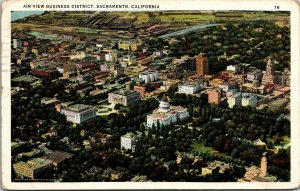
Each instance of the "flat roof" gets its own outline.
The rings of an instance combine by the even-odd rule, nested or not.
[[[72,111],[78,112],[92,108],[93,107],[89,105],[79,104],[75,104],[68,107],[68,109]]]
[[[48,155],[41,157],[41,159],[47,159],[52,161],[56,163],[59,163],[63,161],[72,157],[73,155],[66,152],[58,151],[54,151],[54,152]]]
[[[276,100],[271,103],[270,102],[270,106],[280,107],[281,106],[284,104],[285,104],[289,101],[288,100],[283,98],[280,98]]]
[[[36,158],[32,159],[26,162],[21,161],[14,164],[15,165],[20,166],[31,169],[31,170],[35,170],[41,168],[50,164],[52,164],[53,161],[52,160],[44,159],[43,159]]]
[[[125,89],[121,89],[119,90],[118,90],[112,93],[122,95],[124,95],[124,96],[136,93],[139,93],[137,91]]]
[[[11,80],[14,82],[26,82],[31,83],[39,79],[31,75],[24,75],[13,79]]]
[[[130,139],[136,136],[133,132],[129,132],[124,135],[121,137],[129,138]]]
[[[185,82],[186,83],[180,84],[178,85],[180,86],[193,87],[198,87],[199,85],[198,84],[194,84]]]
[[[144,71],[139,74],[144,75],[145,75],[158,73],[159,72],[155,70],[152,70],[148,71]]]

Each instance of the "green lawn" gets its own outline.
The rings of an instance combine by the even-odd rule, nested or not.
[[[193,142],[191,146],[193,151],[196,151],[204,153],[209,153],[216,156],[224,157],[228,159],[232,159],[232,157],[224,153],[220,153],[220,152],[216,150],[211,147],[208,147],[203,144],[204,143],[199,143]]]
[[[196,142],[192,143],[191,148],[192,146],[193,151],[204,152],[206,152],[210,153],[214,151],[216,151],[211,147],[207,147],[203,145],[205,144],[199,143],[194,143]]]

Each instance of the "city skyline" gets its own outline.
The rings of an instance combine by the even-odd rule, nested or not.
[[[290,16],[289,12],[231,11],[207,12],[195,11],[117,12],[57,12],[49,11],[42,14],[26,17],[12,22],[11,56],[12,134],[12,180],[18,182],[28,181],[39,182],[96,182],[100,181],[139,182],[151,181],[158,182],[290,182],[290,85]]]

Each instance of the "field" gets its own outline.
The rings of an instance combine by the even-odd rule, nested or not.
[[[289,16],[285,13],[279,13],[252,12],[248,12],[238,13],[239,15],[238,17],[230,16],[236,13],[228,12],[223,12],[219,13],[219,16],[215,16],[216,12],[207,11],[203,12],[187,11],[172,11],[168,12],[155,12],[151,13],[145,12],[107,12],[106,15],[109,16],[117,16],[123,18],[131,18],[136,17],[137,19],[134,24],[142,24],[148,22],[149,18],[153,18],[160,19],[162,23],[190,23],[209,22],[213,22],[219,20],[231,20],[233,19],[238,21],[245,19],[273,19],[279,16]],[[30,24],[35,24],[35,28],[39,25],[54,26],[58,27],[62,26],[66,27],[75,26],[82,22],[84,19],[98,13],[90,12],[51,12],[44,14],[35,16],[34,19],[29,19],[27,23],[29,28],[31,27]]]

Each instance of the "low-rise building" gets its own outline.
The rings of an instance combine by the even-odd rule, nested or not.
[[[290,79],[291,73],[288,68],[284,68],[284,70],[281,75],[278,76],[278,78],[279,84],[284,85],[290,86],[290,81],[291,81]]]
[[[14,78],[11,80],[12,84],[12,86],[25,83],[26,84],[30,84],[38,80],[39,79],[31,75],[24,75],[19,77]]]
[[[178,87],[178,85],[181,81],[177,79],[168,79],[164,81],[163,80],[163,84],[164,85],[160,86],[160,90],[165,91],[169,90],[170,89],[177,89]]]
[[[134,91],[136,91],[140,93],[141,94],[141,98],[145,98],[144,97],[146,93],[146,86],[144,85],[140,85],[142,86],[134,86]]]
[[[233,81],[231,82],[225,82],[219,85],[219,89],[220,87],[224,92],[228,92],[229,90],[238,89],[238,87],[239,87],[237,82]]]
[[[118,42],[118,48],[123,50],[127,50],[136,51],[141,49],[142,45],[142,44],[141,40],[122,40]]]
[[[125,55],[127,56],[122,56],[124,57],[120,58],[121,62],[125,62],[127,66],[125,67],[129,66],[134,65],[136,65],[137,61],[137,60],[136,56],[132,55]]]
[[[121,137],[121,149],[128,149],[132,150],[132,149],[135,144],[137,140],[137,135],[131,132],[130,132],[122,136]]]
[[[212,103],[218,105],[221,101],[222,91],[219,89],[215,89],[211,90],[208,90],[208,103]]]
[[[229,169],[231,167],[230,164],[225,163],[220,161],[214,161],[210,163],[209,163],[207,167],[202,167],[202,176],[203,176],[207,175],[212,174],[213,170],[217,169],[218,167],[219,169],[218,173],[219,172],[220,173],[224,173],[226,169]]]
[[[234,71],[232,72],[236,73],[240,71],[240,66],[237,64],[233,65],[228,65],[226,68],[226,70],[230,71]]]
[[[239,106],[241,105],[242,95],[241,93],[236,93],[227,97],[227,102],[229,107],[232,108],[236,105]]]
[[[278,110],[282,108],[286,107],[289,102],[287,99],[283,98],[279,98],[275,100],[269,104],[270,108],[273,110]]]
[[[108,94],[108,102],[110,103],[117,104],[117,103],[121,104],[125,106],[127,106],[135,102],[140,100],[141,98],[141,96],[139,92],[131,90],[123,89],[113,92]]]
[[[256,107],[257,105],[257,100],[258,100],[256,95],[251,93],[243,93],[242,96],[241,105],[243,106],[247,106]]]
[[[69,55],[70,59],[73,60],[77,59],[80,60],[85,58],[86,57],[86,53],[84,52],[79,52],[81,53],[77,53],[75,54]]]
[[[139,75],[139,79],[141,79],[146,83],[153,82],[157,80],[158,78],[158,71],[152,70],[148,71],[145,71],[140,73]]]
[[[13,48],[16,48],[14,49],[22,47],[22,40],[20,39],[13,39]]]
[[[87,120],[95,117],[96,115],[96,108],[93,107],[88,105],[78,104],[74,104],[76,105],[72,105],[66,108],[61,110],[61,113],[65,115],[67,117],[67,121],[69,121],[74,123],[79,124]]]
[[[58,77],[59,73],[56,69],[52,68],[54,69],[50,68],[46,68],[40,69],[36,68],[31,71],[31,72],[33,76],[35,76],[45,78],[54,78]]]
[[[51,160],[55,168],[58,168],[61,163],[66,160],[70,159],[73,155],[69,153],[61,151],[55,151],[47,155],[40,157],[40,159],[45,160]]]
[[[258,99],[256,95],[252,93],[243,93],[237,92],[239,93],[234,93],[229,95],[227,98],[227,102],[229,107],[232,108],[236,105],[239,106],[247,106],[256,107],[258,104]]]
[[[225,82],[224,81],[223,79],[215,78],[209,81],[210,86],[217,87],[218,87]]]
[[[42,178],[44,173],[48,171],[48,172],[52,170],[53,170],[53,160],[43,159],[34,158],[26,162],[20,161],[16,163],[13,164],[13,169],[17,176],[25,178],[29,178],[33,180],[36,179]]]
[[[261,70],[257,69],[255,69],[247,73],[247,80],[252,82],[253,80],[257,80],[261,81],[262,79],[263,74]]]
[[[178,87],[178,93],[191,94],[193,94],[199,91],[200,90],[200,86],[198,84],[184,83],[183,84],[179,84]]]
[[[124,68],[124,74],[128,76],[136,76],[140,74],[138,73],[142,73],[141,72],[146,70],[148,68],[144,66],[130,66],[126,68]]]

